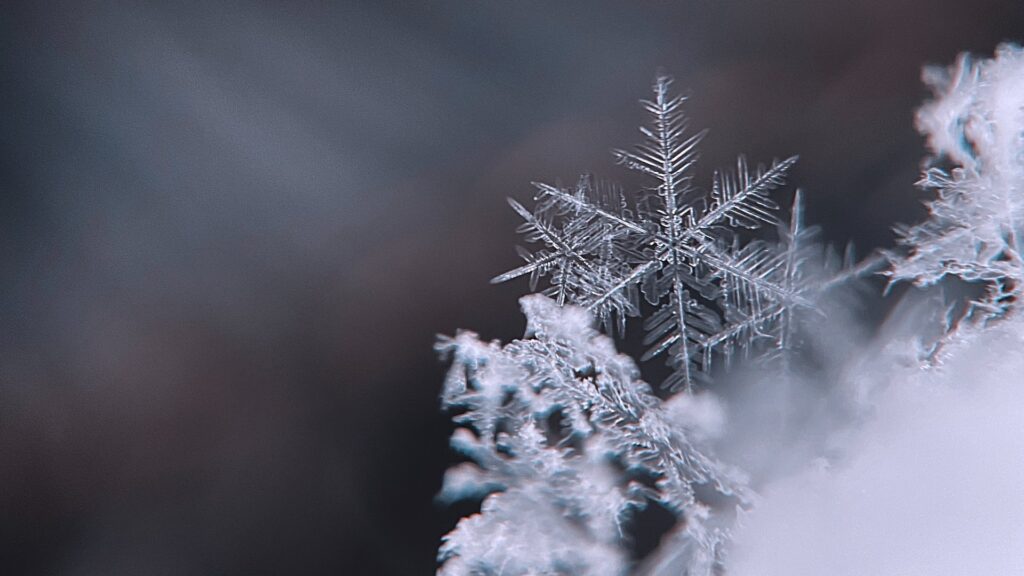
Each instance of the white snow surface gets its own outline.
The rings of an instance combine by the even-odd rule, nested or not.
[[[903,367],[894,361],[883,388],[873,393],[874,412],[855,434],[846,437],[837,448],[843,456],[836,462],[816,461],[801,472],[768,484],[762,492],[763,501],[744,517],[736,532],[728,573],[732,576],[975,576],[1024,575],[1024,322],[1018,317],[991,328],[953,349],[942,366],[931,370]]]

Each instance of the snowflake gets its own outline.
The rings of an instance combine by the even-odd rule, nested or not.
[[[655,179],[656,185],[632,207],[618,189],[595,185],[590,178],[583,178],[572,191],[536,182],[538,201],[533,213],[512,199],[510,204],[525,221],[520,228],[528,242],[542,242],[544,247],[534,252],[519,250],[526,264],[493,279],[497,283],[529,274],[533,290],[539,277],[550,276],[551,286],[543,292],[561,303],[574,303],[593,311],[606,327],[624,327],[625,317],[639,315],[639,292],[658,310],[645,321],[647,351],[644,360],[665,353],[674,372],[663,384],[672,391],[706,381],[714,353],[721,353],[728,362],[736,351],[748,352],[754,343],[765,339],[785,348],[793,308],[812,307],[806,293],[817,288],[803,281],[799,269],[804,258],[799,220],[793,220],[788,245],[780,247],[761,240],[743,241],[738,231],[779,224],[778,205],[768,194],[781,186],[796,157],[751,170],[740,156],[735,172],[715,172],[709,199],[695,191],[689,171],[697,160],[697,147],[706,132],[687,135],[682,108],[684,97],[669,95],[671,79],[659,76],[654,85],[654,100],[642,102],[653,119],[652,126],[640,128],[647,140],[632,151],[615,151],[618,162]]]

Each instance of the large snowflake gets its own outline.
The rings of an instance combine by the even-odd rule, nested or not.
[[[561,303],[573,303],[590,309],[607,327],[624,326],[625,317],[639,315],[639,293],[658,310],[645,320],[647,358],[666,353],[673,373],[664,383],[669,389],[690,388],[706,379],[716,352],[728,360],[738,351],[747,352],[755,342],[765,340],[776,348],[786,348],[792,310],[811,305],[806,293],[820,289],[832,281],[812,282],[801,277],[800,268],[806,256],[798,213],[789,226],[780,226],[781,243],[744,239],[737,231],[779,224],[779,206],[769,194],[781,186],[796,157],[751,169],[740,156],[735,172],[716,171],[709,195],[702,194],[693,186],[690,171],[697,158],[697,147],[705,133],[687,134],[682,108],[685,98],[669,94],[671,79],[659,76],[654,85],[654,100],[642,102],[652,118],[651,126],[640,128],[646,140],[632,151],[615,151],[617,161],[654,179],[656,184],[631,205],[617,188],[598,185],[586,176],[571,190],[536,182],[538,204],[532,212],[513,200],[509,201],[525,221],[520,230],[529,242],[542,242],[543,247],[533,252],[520,250],[527,263],[495,278],[495,283],[530,274],[532,289],[540,277],[549,276],[551,285],[543,292]]]

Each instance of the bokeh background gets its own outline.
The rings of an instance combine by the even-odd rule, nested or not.
[[[436,401],[444,369],[431,350],[435,335],[466,326],[490,338],[515,338],[524,327],[515,303],[526,283],[490,286],[487,279],[515,265],[516,219],[503,198],[530,199],[532,180],[572,183],[581,172],[632,183],[607,152],[636,141],[641,99],[659,68],[676,76],[695,127],[709,127],[698,184],[743,152],[756,161],[801,154],[792,180],[807,191],[809,221],[824,225],[828,241],[855,244],[862,253],[892,243],[891,225],[921,217],[915,182],[923,145],[913,128],[913,109],[927,93],[918,80],[922,63],[949,63],[961,49],[989,54],[1000,41],[1024,39],[1024,4],[1016,0],[582,2],[373,2],[6,2],[0,9],[0,561],[0,574],[115,575],[126,574],[432,574],[438,540],[467,509],[444,509],[432,501],[448,462],[448,424]]]

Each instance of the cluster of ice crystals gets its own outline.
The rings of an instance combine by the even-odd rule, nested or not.
[[[653,500],[679,516],[686,529],[679,531],[689,550],[678,562],[695,574],[708,574],[728,521],[706,507],[695,497],[695,487],[706,486],[739,505],[749,500],[745,476],[711,457],[701,441],[714,433],[702,425],[715,419],[704,416],[687,422],[667,412],[640,377],[633,360],[617,352],[610,338],[593,329],[591,315],[579,307],[563,306],[540,294],[521,299],[528,322],[527,337],[505,344],[481,342],[472,332],[462,332],[438,346],[454,359],[441,396],[445,407],[458,412],[455,421],[460,425],[451,444],[471,460],[448,471],[441,496],[448,500],[484,496],[481,512],[462,520],[440,548],[441,574],[624,574],[628,567],[625,523],[633,512]]]
[[[653,121],[641,130],[647,140],[632,151],[616,151],[619,162],[652,178],[654,185],[630,203],[620,190],[583,177],[572,190],[537,183],[537,202],[532,211],[511,199],[527,241],[542,245],[532,252],[520,250],[527,263],[494,279],[498,282],[529,275],[532,290],[543,276],[551,283],[543,292],[520,300],[528,321],[526,337],[501,346],[464,331],[439,343],[439,351],[453,359],[441,398],[458,426],[451,444],[469,460],[447,472],[441,499],[483,498],[480,512],[463,519],[445,538],[439,554],[440,574],[641,574],[707,576],[720,572],[736,508],[750,505],[753,497],[744,474],[714,458],[708,444],[722,426],[722,413],[708,394],[693,394],[695,385],[709,381],[712,358],[754,354],[785,372],[800,343],[805,317],[825,318],[818,305],[832,288],[873,268],[878,259],[855,265],[850,253],[842,262],[819,248],[815,229],[803,225],[801,195],[797,190],[789,220],[783,223],[770,193],[781,186],[795,158],[752,169],[740,157],[735,172],[717,172],[707,195],[692,186],[690,173],[703,132],[687,136],[681,98],[669,94],[670,80],[661,76],[654,85],[654,99],[643,102]],[[645,318],[645,359],[666,353],[674,373],[662,385],[670,391],[686,390],[663,403],[641,379],[635,363],[594,327],[595,318],[610,332],[624,327],[625,317],[641,315],[641,293],[654,311]],[[653,501],[675,515],[677,521],[656,552],[636,568],[629,559],[629,518]],[[753,239],[746,232],[768,224],[776,234]]]
[[[925,68],[924,80],[933,90],[936,98],[919,109],[917,123],[933,153],[920,184],[923,188],[936,191],[936,197],[927,203],[931,216],[923,223],[898,230],[905,254],[894,256],[891,278],[929,285],[950,274],[971,282],[985,283],[986,295],[973,303],[967,315],[982,321],[1002,317],[1013,310],[1020,298],[1024,273],[1022,257],[1024,226],[1024,49],[1009,44],[998,47],[995,59],[976,60],[964,53],[951,68]]]

